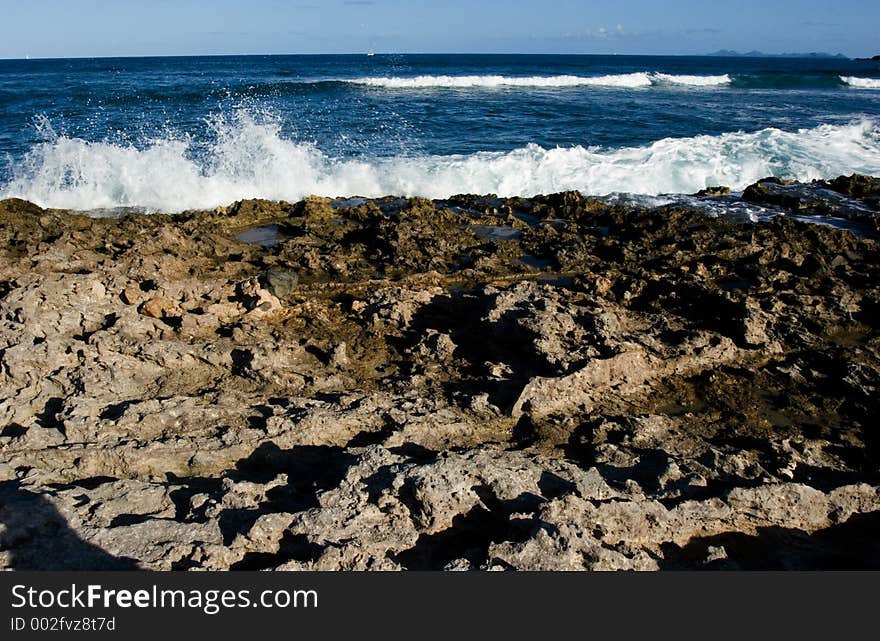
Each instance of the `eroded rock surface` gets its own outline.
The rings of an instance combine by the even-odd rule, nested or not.
[[[13,568],[286,569],[507,569],[880,568],[880,434],[877,427],[880,360],[880,256],[875,239],[779,217],[767,223],[739,225],[692,211],[647,211],[610,205],[567,193],[525,200],[463,196],[440,202],[398,199],[335,201],[315,198],[294,204],[250,200],[210,212],[97,219],[8,199],[0,204],[0,565]],[[805,210],[832,190],[876,217],[876,179],[857,177],[807,187],[760,183],[746,195]]]

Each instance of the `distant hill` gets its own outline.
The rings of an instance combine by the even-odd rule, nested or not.
[[[761,57],[784,58],[816,58],[839,59],[849,59],[841,53],[833,54],[825,52],[789,53],[771,54],[755,50],[743,53],[731,50],[725,50],[723,49],[706,55],[720,57]]]

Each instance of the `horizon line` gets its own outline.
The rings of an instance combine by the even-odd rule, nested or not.
[[[794,58],[844,58],[850,60],[870,60],[871,56],[861,57],[852,57],[841,53],[815,52],[792,52],[774,53],[760,52],[760,55],[747,55],[751,52],[741,53],[734,51],[734,55],[718,55],[718,52],[731,50],[721,49],[715,52],[697,54],[679,53],[570,53],[548,52],[535,53],[513,52],[482,52],[478,51],[464,52],[432,51],[416,52],[371,52],[374,56],[408,55],[414,56],[429,55],[540,56],[662,57],[763,58],[789,57]],[[82,56],[48,56],[0,57],[0,61],[21,61],[38,60],[45,61],[68,60],[137,59],[170,58],[200,58],[245,57],[344,56],[367,56],[368,52],[364,51],[350,52],[320,53],[220,53],[178,54],[133,54]]]

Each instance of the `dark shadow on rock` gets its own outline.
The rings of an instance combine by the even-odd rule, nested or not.
[[[376,505],[383,493],[392,492],[395,473],[400,466],[396,464],[381,466],[376,472],[365,478],[362,482],[366,490],[369,502]],[[389,450],[397,455],[407,457],[407,462],[419,465],[432,463],[437,460],[437,452],[413,443],[405,443]],[[420,504],[415,495],[411,480],[405,482],[398,492],[398,499],[406,505],[413,516],[420,513]]]
[[[836,524],[810,534],[801,530],[779,527],[763,527],[753,536],[737,532],[733,532],[704,537],[695,537],[682,547],[669,543],[662,545],[664,559],[659,563],[662,569],[794,570],[880,570],[880,511],[852,515],[845,523]],[[716,548],[710,560],[710,547]]]
[[[631,304],[632,309],[644,312],[661,313],[665,312],[673,314],[697,328],[707,329],[729,337],[741,346],[745,346],[742,321],[747,317],[747,309],[741,301],[733,300],[724,293],[715,291],[699,283],[683,281],[674,282],[663,278],[650,282]]]
[[[65,431],[63,422],[56,417],[63,409],[65,399],[54,397],[47,400],[42,411],[35,416],[36,422],[40,427],[48,429],[56,429],[64,435]]]
[[[139,570],[136,559],[114,556],[80,538],[68,525],[65,519],[47,499],[33,492],[23,489],[18,481],[0,482],[0,520],[6,528],[0,535],[0,549],[10,552],[9,568],[17,570],[76,570],[80,571],[99,570]]]
[[[661,476],[665,473],[669,465],[670,457],[665,451],[658,449],[652,449],[632,448],[631,451],[638,456],[637,462],[629,467],[620,467],[603,464],[597,464],[597,468],[604,479],[613,487],[625,490],[627,481],[633,480],[644,490],[652,494],[657,494],[661,491],[660,482]]]
[[[6,425],[0,432],[0,436],[4,437],[17,438],[23,436],[27,432],[27,428],[17,423],[12,422]]]
[[[630,430],[629,422],[626,417],[608,417],[620,421],[620,426],[616,429],[608,429],[599,442],[616,445],[628,453],[637,457],[637,462],[628,467],[620,467],[600,462],[596,449],[597,441],[596,431],[603,423],[604,417],[587,421],[573,430],[564,449],[567,458],[584,469],[596,467],[604,479],[613,487],[624,490],[628,481],[632,480],[645,490],[656,493],[660,488],[660,478],[667,469],[670,459],[669,455],[661,449],[626,447],[622,445]]]
[[[274,408],[270,405],[256,405],[251,408],[258,414],[250,416],[246,419],[251,428],[265,431],[268,423],[268,419],[274,416]]]
[[[245,349],[233,349],[231,353],[232,365],[232,373],[237,376],[247,377],[253,362],[253,353]]]
[[[3,300],[15,287],[14,281],[0,281],[0,300]]]
[[[238,462],[236,471],[228,476],[234,480],[267,483],[283,473],[287,475],[287,484],[272,488],[266,494],[265,499],[256,508],[228,509],[220,513],[218,521],[225,544],[230,544],[238,533],[247,533],[259,517],[265,514],[280,512],[292,513],[318,507],[318,493],[337,486],[344,477],[349,467],[358,460],[356,456],[346,453],[341,447],[325,446],[299,446],[284,451],[272,442],[260,446],[248,457]]]
[[[183,522],[190,522],[203,523],[209,520],[206,511],[211,505],[211,501],[205,501],[197,508],[192,507],[192,498],[198,494],[206,494],[211,497],[219,499],[222,491],[222,479],[207,477],[187,477],[181,478],[169,472],[168,477],[169,485],[177,486],[176,489],[170,491],[169,496],[175,507],[175,520]]]
[[[750,477],[722,471],[719,467],[713,452],[708,452],[696,459],[696,462],[714,471],[703,483],[693,484],[690,473],[673,480],[664,480],[664,476],[673,462],[687,468],[687,461],[673,457],[663,449],[638,447],[623,444],[631,434],[625,417],[608,416],[586,421],[573,430],[563,450],[567,459],[583,469],[595,468],[611,488],[626,492],[630,481],[634,481],[645,491],[669,510],[689,500],[705,500],[712,497],[721,497],[734,488],[756,487],[763,483],[760,477]],[[760,462],[767,468],[778,469],[778,455],[772,448],[772,442],[733,436],[724,441],[712,441],[719,447],[760,450],[766,458]],[[627,466],[612,465],[603,461],[596,448],[599,443],[615,445],[619,451],[634,459],[634,464]],[[606,419],[620,420],[619,429],[606,429],[603,434],[597,436],[597,431]]]
[[[488,561],[488,549],[491,544],[506,541],[522,542],[528,539],[537,525],[533,518],[511,517],[514,513],[519,514],[535,512],[546,499],[530,493],[524,493],[514,499],[503,501],[497,498],[489,486],[479,486],[474,488],[484,505],[476,505],[469,512],[455,516],[449,528],[432,534],[422,533],[413,547],[389,556],[408,570],[442,570],[448,563],[464,557],[473,567],[480,567]]]
[[[393,489],[394,471],[394,465],[383,465],[377,471],[362,480],[369,502],[373,504],[378,504],[379,499],[385,492],[389,492]],[[406,501],[411,497],[404,491],[401,500],[407,505]],[[410,507],[411,512],[415,507]]]
[[[434,463],[437,459],[438,453],[435,451],[418,444],[409,442],[405,442],[399,446],[389,448],[389,451],[397,455],[406,457],[411,462],[421,464]]]
[[[383,419],[383,426],[377,430],[366,430],[360,432],[350,439],[346,445],[346,448],[363,447],[384,443],[398,428],[398,424],[390,418],[387,414]]]
[[[458,376],[443,385],[448,398],[467,397],[483,393],[489,394],[489,402],[499,407],[508,407],[513,403],[525,384],[532,376],[553,374],[528,348],[534,338],[516,324],[515,319],[526,312],[518,309],[510,310],[498,322],[490,322],[485,319],[493,302],[493,298],[467,289],[447,295],[439,295],[417,309],[406,333],[399,339],[388,340],[401,353],[416,345],[432,330],[449,335],[455,345],[454,354]],[[486,362],[504,364],[511,373],[507,378],[487,377]],[[413,365],[405,362],[404,367]]]
[[[538,486],[542,496],[549,500],[577,493],[577,486],[570,481],[548,471],[543,471],[538,482]]]
[[[99,415],[100,419],[105,420],[116,421],[124,415],[126,411],[134,402],[132,401],[123,401],[118,403],[107,405]]]
[[[796,467],[793,473],[792,481],[796,483],[802,483],[826,493],[830,492],[842,486],[866,482],[865,476],[858,472],[837,470],[800,463]]]
[[[230,566],[230,570],[245,571],[254,571],[272,569],[288,561],[311,562],[319,558],[326,547],[309,541],[307,535],[285,532],[279,543],[279,550],[275,553],[252,552],[247,554],[239,561]]]
[[[339,447],[325,446],[299,446],[285,450],[270,442],[262,444],[247,457],[238,461],[234,469],[217,478],[177,477],[170,473],[167,483],[176,487],[169,494],[175,506],[175,521],[203,523],[211,519],[206,512],[222,500],[225,493],[224,478],[236,482],[268,483],[284,473],[287,477],[287,483],[270,488],[256,507],[226,508],[216,516],[225,546],[231,544],[238,534],[246,534],[261,516],[274,513],[294,513],[318,507],[318,493],[336,487],[358,458]],[[237,569],[264,569],[287,560],[310,560],[302,551],[301,542],[289,541],[287,550],[276,554],[248,556]],[[205,494],[210,499],[200,501],[197,506],[192,506],[193,496]]]

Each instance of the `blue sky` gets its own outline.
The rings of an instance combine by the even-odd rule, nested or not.
[[[431,52],[615,53],[658,54],[700,54],[723,48],[742,50],[759,49],[766,52],[825,51],[853,56],[880,55],[880,3],[876,0],[762,0],[718,1],[596,0],[449,0],[442,2],[419,0],[212,0],[0,0],[0,58],[89,56],[294,53]]]

